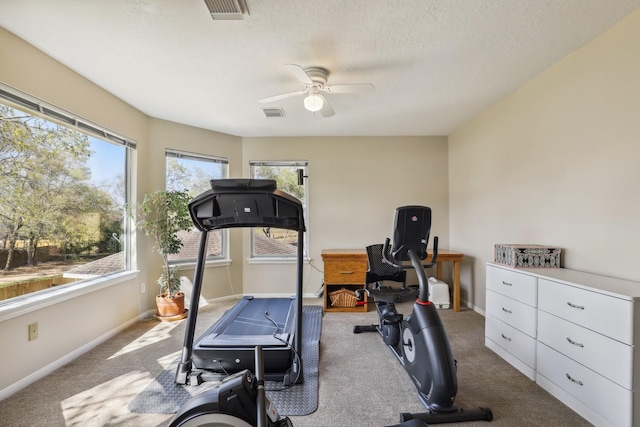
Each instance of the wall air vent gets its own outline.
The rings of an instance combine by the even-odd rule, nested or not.
[[[284,112],[282,109],[272,108],[263,108],[262,110],[265,115],[266,118],[284,118],[285,116]]]
[[[248,9],[244,0],[204,0],[210,12],[211,16],[214,20],[243,20],[245,14],[249,15]]]

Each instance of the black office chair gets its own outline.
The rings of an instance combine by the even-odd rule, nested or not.
[[[365,279],[366,283],[365,288],[368,295],[372,297],[375,301],[390,302],[400,302],[416,298],[418,293],[417,290],[406,285],[406,270],[395,267],[385,262],[382,252],[383,248],[383,244],[375,244],[366,247],[368,264],[368,268]],[[403,284],[398,287],[386,286],[383,281],[391,281]]]

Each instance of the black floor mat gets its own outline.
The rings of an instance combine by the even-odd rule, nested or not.
[[[321,333],[322,313],[322,306],[303,306],[302,327],[302,354],[304,382],[284,389],[281,383],[269,381],[265,384],[269,398],[276,406],[280,415],[291,416],[307,415],[317,410],[318,400],[318,386],[319,342]],[[129,411],[136,413],[174,413],[190,398],[214,386],[216,383],[206,383],[200,386],[181,386],[175,384],[175,373],[178,361],[176,360],[147,386],[128,406]]]

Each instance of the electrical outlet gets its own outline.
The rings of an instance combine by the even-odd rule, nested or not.
[[[36,321],[35,323],[29,324],[28,327],[28,336],[29,342],[38,338],[38,324]]]
[[[141,293],[145,293],[146,291],[146,285],[145,283],[141,283],[140,287],[141,289]]]

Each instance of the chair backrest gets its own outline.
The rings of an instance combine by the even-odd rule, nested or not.
[[[399,282],[406,284],[406,271],[395,267],[385,262],[382,255],[383,245],[381,244],[375,244],[366,247],[368,263],[368,270],[366,273],[366,282],[367,284],[385,281],[385,280]]]

